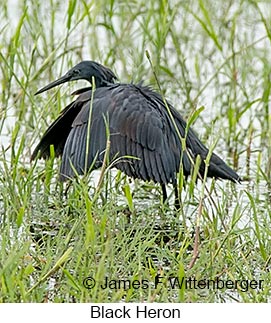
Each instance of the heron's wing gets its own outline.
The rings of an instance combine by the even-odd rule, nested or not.
[[[71,129],[72,124],[74,120],[80,111],[83,103],[91,97],[91,91],[85,92],[90,88],[86,88],[84,92],[81,88],[81,95],[64,109],[62,111],[58,118],[51,124],[42,137],[39,143],[36,147],[32,154],[31,159],[32,161],[39,153],[39,157],[44,158],[48,158],[50,155],[50,145],[54,145],[55,155],[58,156],[62,155],[63,151],[66,141]]]
[[[156,182],[163,183],[174,182],[176,177],[176,172],[179,168],[180,153],[176,143],[176,138],[172,137],[172,132],[169,127],[166,120],[163,116],[163,111],[162,107],[157,106],[157,103],[145,97],[137,87],[133,85],[120,85],[96,89],[93,103],[87,101],[73,122],[71,131],[66,142],[63,154],[61,170],[62,177],[74,177],[74,169],[79,174],[83,173],[92,166],[99,167],[103,160],[107,139],[107,133],[110,133],[110,161],[118,168],[130,176],[147,180],[153,179]],[[91,116],[89,116],[89,111],[92,111]],[[90,125],[88,128],[88,122],[90,119]]]
[[[209,152],[208,148],[202,143],[194,131],[190,128],[187,130],[185,146],[186,150],[184,152],[182,146],[180,146],[180,138],[176,139],[176,146],[182,153],[181,161],[183,166],[183,171],[186,176],[190,174],[192,168],[197,156],[200,156],[202,163],[201,161],[199,172],[203,178],[205,171],[205,161]],[[214,153],[212,153],[209,164],[207,174],[208,177],[211,177],[230,180],[234,182],[240,182],[240,178],[238,174],[222,160],[219,156]],[[180,136],[184,139],[187,126],[186,122],[185,122],[178,111],[168,103],[167,104],[169,109],[170,109],[172,116],[179,131]],[[144,92],[154,100],[161,106],[164,102],[161,96],[147,87],[144,87]],[[176,134],[176,129],[173,129],[171,122],[171,126],[172,132]],[[168,117],[168,115],[164,117]]]
[[[77,174],[81,175],[87,172],[91,166],[96,168],[101,166],[106,145],[106,129],[103,115],[107,113],[107,106],[99,104],[99,100],[102,99],[96,95],[92,103],[91,101],[91,97],[86,101],[81,103],[80,111],[72,123],[69,134],[66,141],[63,153],[60,174],[60,179],[63,180],[74,177]],[[98,88],[95,92],[97,92]]]
[[[185,177],[189,175],[197,156],[201,157],[200,174],[204,177],[205,167],[205,160],[209,151],[190,128],[187,132],[185,150],[182,146],[181,139],[185,137],[186,123],[175,109],[168,104],[172,117],[168,113],[164,102],[160,95],[145,87],[128,84],[120,84],[110,87],[104,87],[96,89],[93,102],[89,99],[81,104],[80,111],[74,120],[64,148],[61,169],[62,179],[74,176],[74,170],[79,174],[85,173],[91,166],[96,167],[102,166],[107,139],[110,139],[110,161],[118,168],[132,177],[163,183],[176,183],[176,174],[182,164]],[[207,176],[238,181],[239,177],[236,172],[224,163],[222,159],[213,153],[210,160]],[[88,111],[92,111],[90,116]]]
[[[190,168],[192,168],[197,156],[200,156],[201,160],[199,171],[202,178],[204,177],[205,169],[205,161],[209,153],[209,149],[204,145],[193,130],[194,129],[189,128],[187,132],[186,139],[186,147],[187,151],[186,155],[189,156],[190,164]],[[209,163],[207,172],[207,176],[214,178],[226,179],[230,180],[234,182],[240,182],[240,178],[238,174],[230,167],[216,154],[212,153]],[[178,129],[183,132],[182,136],[186,135],[185,134],[184,130],[187,126],[186,122],[182,118],[178,112],[171,106],[169,106],[176,122]]]
[[[110,152],[120,157],[120,161],[116,166],[131,176],[161,183],[175,182],[176,177],[176,173],[179,168],[179,164],[180,154],[174,150],[175,146],[175,139],[171,131],[169,122],[164,116],[165,109],[143,93],[140,86],[132,86],[126,88],[124,92],[115,96],[109,116],[110,124],[111,144],[112,148]],[[121,158],[124,156],[130,156],[133,158]]]

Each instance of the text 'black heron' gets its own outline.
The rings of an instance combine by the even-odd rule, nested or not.
[[[117,78],[111,70],[93,61],[83,61],[67,72],[64,76],[41,89],[35,94],[39,94],[63,83],[76,80],[86,80],[92,84],[93,77],[95,81],[95,91],[88,87],[75,92],[79,96],[62,111],[60,115],[46,131],[33,153],[31,159],[35,158],[39,152],[39,157],[47,158],[50,154],[50,145],[54,145],[56,156],[62,156],[60,175],[61,180],[72,178],[76,174],[83,175],[92,165],[98,169],[102,164],[107,144],[107,134],[109,129],[110,150],[109,160],[119,159],[114,166],[129,176],[147,181],[151,180],[162,185],[163,200],[167,200],[166,185],[171,182],[175,189],[176,205],[178,205],[177,175],[182,165],[184,177],[190,175],[197,156],[201,159],[199,174],[203,178],[205,170],[205,160],[208,154],[208,150],[196,135],[192,129],[186,129],[186,123],[174,107],[164,101],[161,95],[150,88],[141,84],[114,84]],[[234,182],[240,181],[238,174],[228,166],[213,152],[209,162],[207,174],[208,177],[230,180]],[[181,138],[185,138],[185,148],[182,144]],[[136,158],[126,158],[131,155]]]

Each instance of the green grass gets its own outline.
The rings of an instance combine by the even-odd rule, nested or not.
[[[271,60],[271,4],[267,1],[179,1],[97,1],[18,1],[17,8],[8,1],[0,3],[0,77],[1,85],[0,130],[1,149],[0,160],[0,302],[142,302],[266,302],[271,300],[270,257],[271,252],[270,163],[271,149],[270,84]],[[119,172],[103,172],[99,188],[89,179],[83,178],[73,182],[68,189],[57,181],[59,160],[40,161],[30,164],[31,152],[48,125],[72,99],[69,94],[80,85],[75,83],[36,97],[32,94],[83,59],[97,60],[113,69],[123,82],[144,80],[163,93],[192,125],[205,143],[219,154],[245,178],[241,185],[208,181],[204,184],[190,179],[182,191],[182,209],[177,215],[173,208],[173,195],[169,206],[162,205],[160,188],[152,183],[131,180]],[[166,282],[173,277],[181,278],[236,280],[264,280],[263,289],[243,292],[240,283],[236,290],[190,289],[171,289]],[[148,288],[115,289],[109,288],[102,289],[98,284],[91,290],[84,287],[83,281],[87,276],[103,282],[105,278],[114,279],[148,281]],[[155,290],[154,285],[156,275],[164,276],[163,282]]]

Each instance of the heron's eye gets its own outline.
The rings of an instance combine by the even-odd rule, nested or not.
[[[74,76],[75,75],[79,75],[80,74],[80,70],[76,69],[73,71]]]

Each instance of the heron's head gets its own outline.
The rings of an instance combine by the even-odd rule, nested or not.
[[[117,78],[113,72],[108,68],[94,61],[83,61],[78,64],[72,68],[64,75],[57,80],[52,82],[35,93],[35,95],[39,94],[48,90],[54,87],[70,81],[81,80],[85,80],[89,82],[93,85],[93,77],[95,81],[95,86],[98,87],[105,86],[109,84],[113,84]]]

